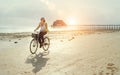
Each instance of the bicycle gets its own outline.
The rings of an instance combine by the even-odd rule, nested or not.
[[[33,39],[31,40],[30,45],[30,52],[33,54],[35,54],[38,48],[38,45],[40,45],[38,38],[39,40],[39,34],[37,33],[32,33],[32,35],[31,35]],[[44,42],[42,47],[40,48],[43,48],[44,51],[48,51],[50,45],[50,41],[49,37],[45,36],[44,37]]]

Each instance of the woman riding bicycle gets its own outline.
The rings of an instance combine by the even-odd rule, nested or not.
[[[40,48],[43,46],[44,40],[44,35],[47,34],[48,30],[48,26],[46,22],[44,17],[43,16],[40,20],[40,22],[36,29],[34,31],[38,30],[40,28],[39,34],[39,38]]]

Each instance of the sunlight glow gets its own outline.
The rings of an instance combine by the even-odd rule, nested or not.
[[[70,25],[76,25],[77,24],[77,20],[73,17],[71,17],[71,16],[67,18],[67,24]]]

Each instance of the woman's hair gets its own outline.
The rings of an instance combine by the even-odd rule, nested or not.
[[[44,21],[42,22],[45,22],[45,18],[43,17],[40,19]]]

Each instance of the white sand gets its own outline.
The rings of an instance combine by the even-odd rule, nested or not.
[[[75,33],[67,33],[65,34],[55,33],[47,35],[51,38],[51,45],[49,51],[50,51],[49,55],[45,56],[41,56],[40,53],[42,50],[43,49],[39,49],[37,52],[37,55],[31,55],[30,51],[29,50],[29,45],[30,41],[32,38],[31,37],[21,38],[21,40],[17,39],[12,39],[10,42],[9,39],[0,41],[0,61],[1,59],[0,66],[0,75],[44,75],[108,75],[105,73],[109,73],[109,75],[111,74],[111,69],[107,69],[108,66],[113,67],[111,68],[116,70],[113,72],[112,73],[115,75],[120,75],[120,69],[119,71],[120,65],[120,32],[109,33],[105,33],[97,32],[93,34]],[[14,43],[16,41],[19,43]]]

